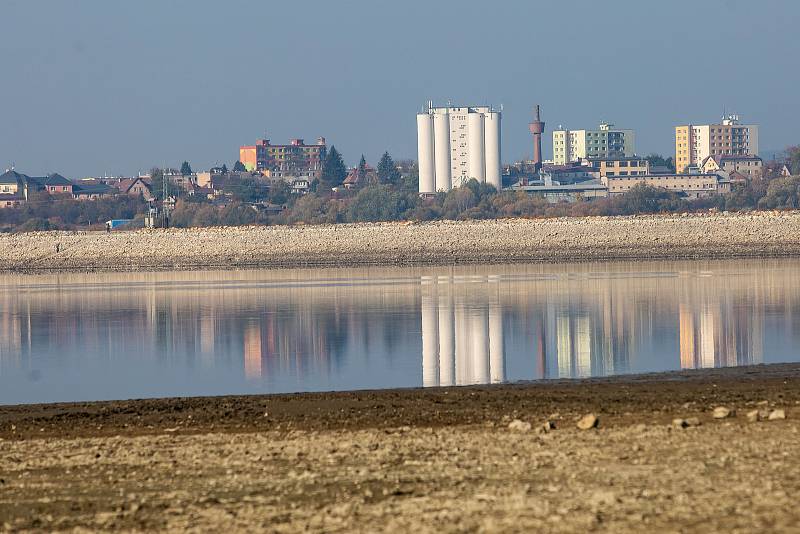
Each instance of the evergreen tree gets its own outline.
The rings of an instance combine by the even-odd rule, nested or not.
[[[320,181],[321,191],[327,193],[332,189],[341,185],[347,175],[347,169],[341,156],[333,144],[330,150],[327,154],[323,163]]]
[[[358,166],[358,175],[360,178],[364,178],[366,174],[366,162],[365,157],[362,153]]]
[[[233,172],[244,172],[247,170],[246,169],[244,165],[241,161],[237,160],[234,165],[233,168]]]
[[[227,174],[228,173],[228,169],[226,164],[223,163],[221,170],[223,174]]]
[[[192,169],[188,161],[184,161],[181,166],[180,172],[184,176],[192,174]]]
[[[395,163],[387,151],[381,157],[376,170],[379,182],[382,184],[397,185],[400,181],[401,176],[397,169]]]

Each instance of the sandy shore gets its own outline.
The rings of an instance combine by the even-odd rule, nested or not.
[[[0,271],[161,270],[165,269],[388,265],[445,265],[475,263],[560,262],[611,260],[673,259],[800,256],[800,212],[757,212],[749,214],[715,214],[656,216],[571,218],[536,220],[519,219],[457,222],[349,224],[314,226],[236,227],[193,229],[147,230],[106,234],[102,232],[50,232],[0,235]]]
[[[800,521],[795,499],[800,486],[800,387],[800,365],[778,365],[621,378],[459,388],[162,400],[0,407],[0,529],[48,531],[89,530],[299,531],[493,531],[718,532],[791,531]],[[745,414],[755,409],[767,414],[782,410],[787,418],[751,423]],[[589,412],[599,416],[598,428],[579,430],[575,421]],[[712,411],[721,405],[736,411],[729,418],[715,419]],[[676,417],[692,423],[685,428],[672,425]],[[547,432],[538,429],[547,420],[556,427]]]

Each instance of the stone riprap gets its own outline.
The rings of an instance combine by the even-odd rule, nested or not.
[[[142,230],[127,232],[41,232],[0,235],[0,271],[58,271],[272,267],[387,265],[414,265],[519,262],[566,262],[575,261],[800,256],[800,211],[736,214],[723,213],[655,216],[600,217],[542,219],[512,219],[477,221],[446,221],[419,223],[379,223],[300,226],[232,227]]]

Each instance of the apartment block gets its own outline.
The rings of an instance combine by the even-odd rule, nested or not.
[[[614,124],[604,123],[599,125],[599,130],[571,130],[561,129],[553,131],[553,164],[562,165],[583,159],[606,158],[633,157],[635,153],[635,135],[633,130],[616,128]]]
[[[283,145],[272,145],[269,139],[260,139],[253,145],[240,147],[239,159],[248,171],[257,172],[274,177],[308,176],[312,179],[319,178],[322,168],[322,164],[327,152],[325,138],[319,137],[314,145],[306,145],[303,139],[291,139],[289,144]]]
[[[676,170],[682,173],[687,167],[694,166],[698,167],[710,156],[758,156],[758,126],[740,124],[738,115],[728,115],[718,124],[695,125],[691,124],[675,126],[675,154]]]

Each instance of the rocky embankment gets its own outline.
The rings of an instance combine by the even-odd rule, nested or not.
[[[154,230],[127,232],[43,232],[0,235],[0,270],[11,271],[55,270],[59,271],[267,267],[457,264],[461,263],[554,262],[637,259],[665,259],[800,256],[800,211],[755,213],[541,219],[535,220],[515,219],[453,222],[348,224],[310,226],[236,227]]]

